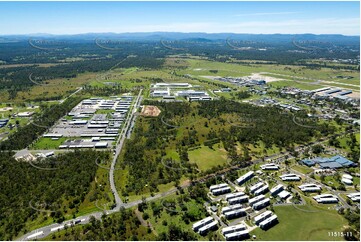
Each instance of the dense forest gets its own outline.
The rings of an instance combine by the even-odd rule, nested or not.
[[[64,221],[64,214],[76,214],[85,197],[88,193],[90,188],[90,184],[94,179],[98,167],[95,163],[96,157],[107,157],[108,153],[98,152],[89,150],[71,152],[51,158],[31,163],[22,161],[17,161],[12,157],[13,153],[4,152],[0,153],[0,240],[10,240],[15,238],[20,232],[27,233],[26,225],[39,218],[45,219],[49,218],[56,222]]]

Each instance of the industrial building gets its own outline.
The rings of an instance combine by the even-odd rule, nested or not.
[[[227,241],[236,240],[240,240],[245,239],[249,237],[249,233],[245,225],[241,224],[237,224],[239,225],[231,226],[223,228],[221,232]]]
[[[305,159],[301,161],[304,164],[308,166],[312,166],[316,164],[317,164],[323,169],[336,169],[340,168],[347,167],[355,166],[355,163],[340,155],[338,155],[328,158],[322,157],[318,157],[311,159]]]
[[[6,126],[9,121],[9,119],[0,119],[0,128],[1,128],[5,126]]]
[[[228,200],[228,203],[231,205],[237,204],[244,203],[248,202],[249,196],[247,195],[243,195],[243,196],[232,198]]]
[[[221,232],[223,235],[235,232],[246,230],[247,228],[246,226],[242,224],[238,224],[238,225],[231,226],[223,228],[221,231]]]
[[[211,193],[215,196],[221,195],[224,194],[231,192],[231,189],[228,184],[224,183],[222,184],[214,185],[210,186],[210,189],[209,187]]]
[[[206,225],[211,223],[211,222],[215,220],[211,217],[207,217],[193,224],[192,229],[196,232],[202,227]]]
[[[260,166],[262,170],[278,170],[279,168],[279,166],[273,163],[269,163],[269,164],[262,165]]]
[[[265,198],[265,199],[259,201],[253,204],[252,207],[255,210],[259,210],[268,206],[269,204],[270,206],[270,200],[269,198]]]
[[[241,185],[252,178],[254,176],[254,172],[252,171],[250,171],[248,172],[242,176],[237,179],[236,181],[238,185]]]
[[[249,191],[252,193],[253,193],[264,185],[264,183],[263,182],[259,182],[249,187]]]
[[[274,196],[278,194],[280,192],[284,190],[284,186],[281,184],[276,185],[278,186],[273,187],[270,191],[271,195]]]
[[[260,228],[265,230],[266,229],[272,226],[273,225],[277,222],[278,222],[277,214],[276,216],[275,214],[270,217],[261,222],[259,225]]]
[[[247,214],[245,208],[241,208],[241,209],[232,210],[224,213],[224,215],[228,220],[231,219],[232,219],[244,216]]]
[[[279,194],[278,192],[278,197],[283,200],[285,200],[292,195],[291,194],[291,193],[285,190],[281,191]]]
[[[225,197],[228,202],[229,200],[237,197],[240,197],[246,194],[243,192],[235,192],[237,193],[232,193],[225,196],[227,197]]]
[[[295,174],[286,174],[279,176],[282,180],[283,181],[300,181],[301,179],[301,177]]]
[[[244,207],[240,204],[236,204],[234,205],[224,207],[221,209],[221,213],[224,214],[227,212],[240,209]]]
[[[151,88],[191,88],[192,86],[191,84],[187,83],[156,83],[151,85]]]
[[[255,191],[254,190],[254,195],[257,195],[255,196],[266,193],[267,191],[268,193],[269,188],[267,184],[265,185],[264,185]]]
[[[350,193],[352,194],[348,194],[347,197],[349,198],[354,202],[360,202],[360,193]]]
[[[273,212],[268,210],[262,213],[263,214],[258,215],[255,217],[254,218],[254,223],[258,225],[259,223],[272,216]]]
[[[315,201],[316,200],[319,203],[338,203],[338,199],[337,196],[336,196],[332,194],[320,194],[322,195],[318,195],[313,197]]]
[[[349,186],[353,185],[353,178],[352,176],[347,174],[343,174],[342,177],[341,182],[345,184],[345,185],[349,185]]]
[[[305,184],[298,186],[299,189],[304,192],[316,192],[321,191],[321,187],[315,184]]]
[[[265,197],[265,195],[261,195],[257,196],[253,198],[249,199],[249,205],[251,206],[259,201],[264,199]]]
[[[211,230],[215,230],[218,226],[218,221],[214,221],[216,220],[213,221],[210,223],[200,228],[199,229],[198,231],[200,235],[204,235],[208,233]]]

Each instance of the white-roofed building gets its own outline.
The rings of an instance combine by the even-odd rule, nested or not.
[[[249,199],[249,205],[251,205],[251,206],[257,202],[264,199],[265,197],[265,195],[260,195],[258,196],[257,196],[253,198]]]
[[[336,196],[332,194],[322,194],[312,197],[319,203],[338,203],[338,199],[337,196]]]
[[[264,185],[264,183],[263,182],[259,182],[249,187],[249,191],[252,193],[253,193]]]
[[[295,174],[283,174],[285,175],[281,175],[280,177],[282,180],[283,181],[300,181],[301,179],[301,177]]]
[[[268,210],[262,213],[263,214],[258,215],[255,217],[254,218],[254,223],[257,224],[258,224],[271,216],[272,216],[273,212]]]
[[[285,190],[281,191],[279,194],[278,192],[278,197],[279,197],[283,200],[287,199],[291,194],[291,193]]]
[[[344,183],[344,184],[349,186],[353,185],[353,183],[352,179],[347,179],[349,178],[342,177],[341,182]]]
[[[227,241],[237,240],[241,240],[249,237],[249,233],[248,230],[242,230],[244,231],[239,231],[227,234],[224,236]]]
[[[279,168],[279,166],[273,163],[269,163],[269,164],[262,165],[260,166],[262,170],[278,170]]]
[[[305,184],[298,186],[299,189],[304,192],[316,192],[321,191],[321,187],[315,184]]]
[[[360,200],[360,193],[350,193],[352,194],[348,194],[347,197],[348,197],[354,202],[359,202]]]
[[[276,195],[283,190],[284,190],[284,186],[281,184],[276,185],[278,186],[273,187],[270,191],[271,195],[275,196]]]
[[[254,172],[252,171],[250,171],[248,172],[242,176],[237,179],[236,181],[238,185],[241,185],[252,178],[254,176]]]
[[[254,193],[256,196],[262,194],[263,194],[267,192],[269,188],[267,184],[263,186],[255,191]]]
[[[255,210],[259,210],[270,205],[270,199],[268,198],[266,198],[253,204],[252,207]]]
[[[248,201],[249,197],[248,195],[244,195],[242,196],[233,198],[228,200],[228,202],[230,205],[242,203],[246,203]]]
[[[270,217],[266,219],[259,224],[259,227],[262,229],[266,229],[268,228],[275,223],[276,223],[278,218],[277,219],[277,215],[273,214],[275,215],[273,215]]]
[[[224,235],[229,234],[235,232],[246,230],[248,228],[243,224],[239,224],[237,225],[231,226],[223,228],[221,231],[222,234]]]
[[[214,220],[212,222],[200,228],[199,229],[198,231],[200,235],[204,235],[208,233],[211,230],[215,230],[213,229],[217,228],[218,224],[218,222]]]
[[[224,215],[226,218],[227,219],[232,219],[244,216],[246,215],[246,209],[242,208],[240,209],[232,210],[224,213]]]
[[[211,217],[207,217],[193,224],[192,229],[196,232],[202,227],[212,222],[213,221],[215,220]]]

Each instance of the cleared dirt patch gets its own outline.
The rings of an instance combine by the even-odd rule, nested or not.
[[[141,113],[142,116],[155,117],[159,116],[160,112],[161,112],[159,108],[156,106],[144,105],[146,106],[143,106]]]

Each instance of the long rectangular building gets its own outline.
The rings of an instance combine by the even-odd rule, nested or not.
[[[222,234],[224,235],[229,234],[235,232],[246,230],[247,227],[243,224],[239,224],[237,225],[231,226],[223,228],[221,231]]]
[[[231,233],[225,235],[225,239],[228,241],[237,240],[241,240],[249,237],[249,234],[248,230],[242,230],[244,231],[239,231]]]
[[[277,219],[277,215],[273,214],[275,215],[273,215],[260,223],[259,226],[261,229],[265,229],[270,227],[272,224],[276,223],[278,218]]]
[[[315,184],[305,184],[298,186],[299,189],[304,192],[316,192],[321,191],[321,187]]]
[[[249,191],[252,193],[253,193],[264,185],[264,183],[263,182],[259,182],[249,187]]]
[[[221,213],[224,214],[227,212],[240,209],[243,207],[241,204],[235,204],[235,205],[223,207],[221,210]]]
[[[264,199],[265,197],[265,195],[260,195],[258,196],[257,196],[253,198],[249,199],[249,205],[251,205],[251,206],[259,201]]]
[[[256,196],[262,194],[266,193],[269,189],[269,188],[267,184],[263,186],[255,191],[254,192],[254,193]]]
[[[240,209],[234,210],[227,212],[224,213],[224,215],[226,218],[227,219],[232,219],[244,216],[246,215],[246,209],[242,208]]]
[[[212,222],[213,221],[215,220],[213,218],[209,216],[210,217],[207,217],[195,223],[194,223],[192,227],[195,232],[196,232],[202,227]]]
[[[270,203],[270,199],[268,198],[266,198],[262,200],[257,202],[258,203],[253,204],[252,207],[255,210],[259,210],[263,208],[268,206]]]
[[[254,176],[254,172],[252,171],[250,171],[248,172],[242,176],[237,179],[236,181],[238,185],[241,185],[252,178]]]
[[[338,199],[337,196],[336,196],[332,194],[320,194],[322,195],[318,195],[313,197],[315,201],[316,200],[319,203],[338,203]]]
[[[300,181],[301,179],[301,177],[295,174],[283,174],[285,175],[281,175],[280,177],[282,180],[283,181]]]
[[[281,184],[276,185],[278,186],[273,187],[270,191],[271,195],[275,196],[276,195],[283,190],[284,190],[284,186]]]
[[[218,222],[214,220],[215,221],[213,221],[210,223],[200,228],[199,227],[199,231],[198,229],[199,234],[204,235],[209,231],[215,229],[217,227],[218,223]]]
[[[242,203],[246,203],[248,201],[249,197],[248,195],[244,195],[242,196],[233,198],[228,200],[228,202],[230,205]]]
[[[234,193],[226,195],[226,197],[225,197],[227,201],[230,199],[232,199],[238,197],[240,197],[246,194],[243,192],[237,192],[235,193]]]
[[[271,216],[272,216],[273,213],[271,213],[273,212],[268,210],[259,215],[254,218],[254,223],[257,224],[258,224]]]

